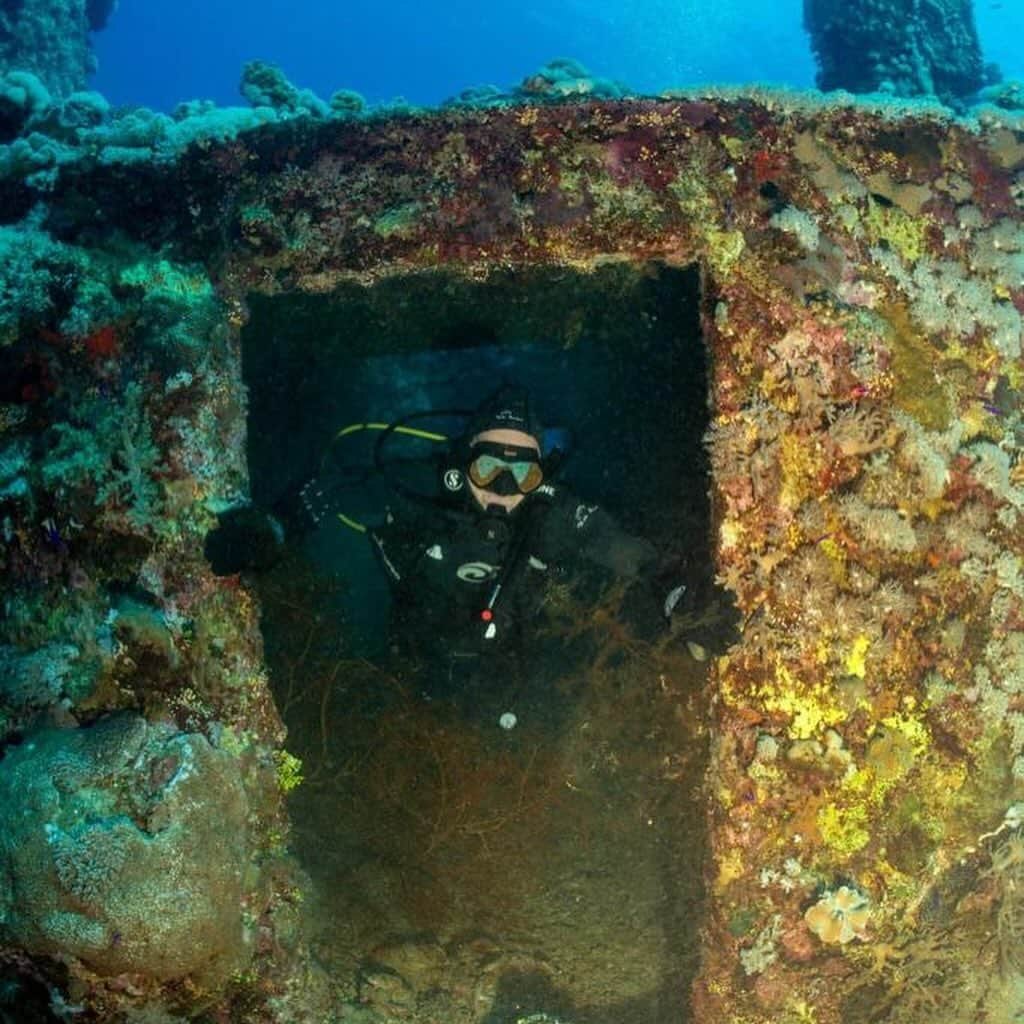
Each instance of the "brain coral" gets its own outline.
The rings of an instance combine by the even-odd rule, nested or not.
[[[161,980],[189,977],[199,985],[216,985],[248,961],[249,951],[242,923],[243,879],[248,856],[247,807],[235,760],[199,735],[179,733],[169,724],[152,724],[133,714],[117,714],[86,728],[38,731],[7,752],[0,767],[0,942],[41,954],[72,956],[102,976],[134,971]],[[66,785],[71,765],[75,785]]]

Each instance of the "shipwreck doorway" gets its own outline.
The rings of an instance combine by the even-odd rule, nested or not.
[[[289,728],[288,749],[302,759],[306,781],[293,792],[294,846],[318,893],[309,914],[317,956],[335,979],[338,1003],[367,1022],[390,1019],[500,1024],[543,1013],[570,1022],[658,1024],[685,1021],[703,891],[704,664],[653,627],[644,637],[622,623],[623,588],[601,578],[584,592],[555,584],[536,642],[542,672],[514,708],[515,728],[422,693],[414,666],[390,656],[387,587],[364,535],[334,522],[320,529],[259,582],[267,660],[277,701]],[[415,410],[465,408],[507,378],[528,388],[544,422],[573,436],[560,481],[669,555],[686,554],[691,576],[711,573],[708,463],[702,441],[708,424],[706,355],[701,341],[697,269],[615,263],[584,273],[562,267],[494,273],[483,283],[440,272],[387,279],[371,287],[345,286],[328,296],[251,297],[242,360],[249,394],[249,462],[254,500],[268,506],[318,472],[327,445],[347,424],[391,420]],[[345,518],[362,525],[382,515],[388,488],[368,473],[346,495]],[[351,459],[367,458],[356,442]]]

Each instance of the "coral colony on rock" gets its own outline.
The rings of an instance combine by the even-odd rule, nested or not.
[[[104,28],[117,0],[6,0],[0,7],[0,69],[32,72],[52,92],[64,97],[83,87],[88,77],[96,68],[96,61],[89,38],[89,33]]]
[[[699,958],[687,1014],[703,1024],[1010,1021],[1024,1012],[1024,402],[1024,120],[994,105],[959,116],[940,106],[754,90],[673,92],[640,98],[568,61],[552,63],[511,91],[471,90],[439,110],[369,108],[351,91],[321,101],[262,63],[246,68],[243,110],[184,104],[172,117],[139,109],[116,113],[80,84],[88,61],[15,36],[31,5],[2,5],[0,44],[20,65],[0,78],[0,702],[5,742],[0,768],[0,955],[11,979],[0,994],[2,1019],[282,1021],[416,1019],[338,1005],[302,934],[304,878],[288,857],[284,792],[300,781],[266,677],[256,595],[244,579],[211,575],[202,543],[218,512],[248,493],[240,338],[253,302],[435,273],[472,281],[541,265],[591,273],[603,266],[698,268],[709,372],[711,490],[716,571],[743,611],[743,638],[710,666],[702,710],[711,745],[704,784],[707,835]],[[974,35],[962,17],[962,68],[925,43],[886,34],[863,84],[842,77],[834,42],[845,17],[873,32],[873,4],[807,2],[807,18],[822,64],[822,83],[962,97],[984,84]],[[75,27],[103,22],[110,5],[69,6]],[[932,2],[954,19],[967,5]]]
[[[971,0],[885,0],[804,0],[805,23],[819,64],[818,85],[825,90],[841,88],[857,93],[882,92],[904,96],[937,96],[945,102],[955,102],[976,93],[996,72],[983,64]]]

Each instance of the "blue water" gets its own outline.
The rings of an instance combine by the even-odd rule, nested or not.
[[[499,0],[393,0],[379,5],[335,0],[122,0],[108,26],[94,41],[100,64],[92,85],[116,105],[140,104],[168,111],[185,99],[210,98],[223,105],[239,104],[238,85],[243,63],[256,58],[278,63],[296,85],[310,88],[326,99],[338,88],[356,89],[373,103],[401,96],[415,104],[434,105],[466,88],[483,84],[513,86],[554,57],[574,57],[596,75],[621,80],[637,91],[656,92],[669,87],[712,82],[771,82],[802,89],[813,86],[814,66],[802,24],[802,0],[523,0],[515,4]],[[1000,65],[1006,78],[1024,78],[1024,0],[977,0],[975,10],[985,58]]]

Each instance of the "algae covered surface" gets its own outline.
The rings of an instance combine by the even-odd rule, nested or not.
[[[5,787],[35,750],[75,777],[77,749],[115,712],[168,750],[140,781],[124,771],[116,743],[88,773],[92,795],[82,823],[57,820],[40,877],[56,917],[33,932],[10,884],[0,936],[22,969],[103,1020],[149,1007],[251,1021],[414,1018],[437,1003],[470,1019],[514,1020],[522,993],[554,992],[567,1001],[537,1012],[600,1020],[664,989],[665,1013],[711,1023],[1011,1020],[1020,1013],[1021,861],[1024,784],[1024,505],[1021,326],[1024,303],[1024,129],[1005,111],[956,120],[945,112],[750,92],[649,98],[551,96],[487,106],[360,115],[354,102],[320,113],[296,96],[203,136],[211,112],[189,111],[177,123],[121,124],[124,145],[101,160],[75,144],[112,126],[102,110],[3,145],[5,223],[0,230],[0,547]],[[258,620],[268,598],[244,578],[211,576],[201,543],[217,512],[249,492],[240,330],[261,298],[324,296],[439,271],[476,282],[542,265],[587,274],[612,262],[698,268],[712,420],[707,433],[716,571],[743,611],[742,639],[711,666],[708,686],[635,650],[618,665],[601,662],[612,620],[593,619],[589,668],[560,679],[575,699],[557,729],[483,732],[412,700],[402,672],[337,662],[350,717],[305,675],[291,691]],[[228,887],[179,866],[222,931],[228,977],[182,957],[162,965],[134,908],[94,907],[143,830],[175,829],[177,818],[151,820],[188,749],[245,819],[229,850],[240,874]],[[283,753],[282,713],[301,723],[303,773]],[[21,884],[26,869],[8,849],[4,872]],[[296,831],[289,837],[282,790],[291,788]],[[687,831],[699,811],[707,849]],[[307,852],[308,881],[288,851]]]

